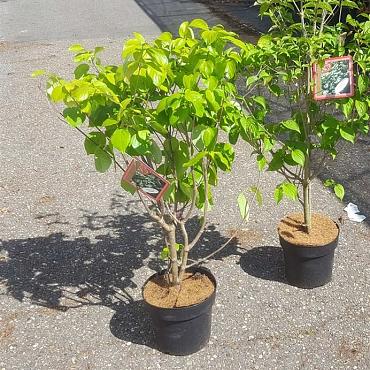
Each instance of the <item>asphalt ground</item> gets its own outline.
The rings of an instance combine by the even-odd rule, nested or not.
[[[135,1],[64,1],[27,1],[0,1],[0,144],[0,368],[12,369],[267,369],[366,369],[370,367],[369,336],[369,229],[367,223],[357,224],[346,221],[341,229],[340,245],[336,252],[333,281],[326,286],[312,290],[302,290],[288,285],[284,279],[283,259],[276,232],[276,224],[287,212],[299,210],[298,205],[288,201],[277,207],[272,198],[273,187],[281,178],[264,173],[260,181],[265,200],[262,209],[253,205],[250,224],[239,232],[239,239],[206,264],[217,277],[218,286],[210,344],[201,351],[188,357],[174,357],[160,353],[155,349],[150,325],[141,303],[141,286],[150,275],[161,267],[157,258],[162,245],[158,228],[147,218],[136,198],[123,192],[119,185],[120,172],[97,174],[90,158],[85,155],[80,134],[57,120],[38,81],[30,78],[31,71],[42,68],[70,77],[74,68],[67,47],[76,41],[88,46],[105,45],[104,60],[118,64],[123,40],[133,31],[143,32],[150,39],[160,32],[160,27]],[[191,257],[196,260],[217,248],[240,223],[235,199],[240,192],[257,183],[258,175],[248,147],[240,142],[233,173],[223,175],[215,194],[215,206],[211,212],[207,232]],[[344,153],[344,161],[337,174],[343,173],[355,184],[360,181],[356,200],[360,207],[368,200],[368,157],[357,149],[358,156],[350,155],[352,147]],[[337,219],[345,207],[317,180],[314,185],[314,209]],[[203,12],[211,22],[219,23],[219,18],[188,0],[182,19],[192,19]],[[359,180],[350,176],[351,170],[363,174]],[[168,9],[171,1],[154,1]],[[162,13],[162,21],[171,18],[167,13]],[[355,198],[350,191],[346,202]]]

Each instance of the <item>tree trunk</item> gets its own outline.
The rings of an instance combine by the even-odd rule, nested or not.
[[[176,247],[176,229],[174,225],[172,225],[169,231],[166,231],[166,241],[167,241],[170,254],[170,261],[171,271],[170,271],[172,279],[171,284],[174,285],[179,285],[180,283],[179,278],[178,259]]]
[[[179,282],[181,283],[183,279],[185,272],[187,264],[189,251],[189,244],[188,235],[186,230],[185,223],[182,222],[180,225],[184,240],[184,247],[182,253],[181,259],[181,263],[179,275]]]
[[[312,216],[311,211],[311,198],[310,169],[310,160],[309,153],[306,157],[304,167],[303,191],[304,211],[304,222],[307,234],[308,233],[310,233],[311,229],[312,219],[311,221]]]

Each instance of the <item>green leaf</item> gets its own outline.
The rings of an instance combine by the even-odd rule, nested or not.
[[[58,85],[59,86],[55,86],[52,91],[50,97],[53,102],[55,102],[55,103],[63,100],[65,95],[62,86]]]
[[[336,184],[334,180],[332,179],[326,179],[324,182],[324,186],[327,187],[332,187]]]
[[[191,27],[198,28],[204,30],[208,30],[209,28],[207,23],[202,19],[195,19],[191,21],[189,25]]]
[[[88,99],[90,94],[90,90],[89,86],[81,86],[79,87],[78,87],[71,92],[71,94],[76,101],[79,102],[83,101]]]
[[[170,250],[168,246],[164,246],[162,249],[160,256],[161,259],[164,260],[169,259],[170,257]],[[176,251],[178,252],[182,250],[184,246],[183,244],[176,243],[175,246]]]
[[[283,191],[284,195],[290,199],[295,200],[299,199],[298,198],[298,190],[296,186],[294,184],[290,183],[284,183],[282,186]]]
[[[205,146],[209,149],[215,144],[215,139],[217,139],[217,128],[213,127],[208,127],[207,129],[203,131],[203,141]]]
[[[272,159],[269,164],[268,170],[271,171],[276,171],[280,169],[283,165],[284,164],[283,157],[283,152],[279,150],[275,153],[273,155]]]
[[[368,106],[366,102],[358,100],[355,101],[355,106],[358,114],[360,118],[367,114],[368,110]]]
[[[349,118],[350,114],[352,113],[354,104],[354,100],[350,98],[347,102],[342,105],[342,109],[344,114],[346,118]]]
[[[136,186],[129,182],[124,180],[121,181],[121,186],[123,189],[131,194],[134,194],[136,191]]]
[[[198,163],[201,159],[207,155],[207,152],[203,151],[201,152],[200,152],[189,161],[185,163],[184,164],[184,168],[188,168],[193,166]]]
[[[92,132],[88,134],[88,138],[85,138],[84,145],[86,152],[88,155],[92,154],[96,154],[95,153],[99,147],[102,149],[105,147],[106,142],[106,138],[104,134],[100,132]]]
[[[210,30],[206,30],[201,33],[201,34],[202,39],[207,43],[205,44],[210,45],[213,43],[218,39],[219,35],[220,34],[216,31]]]
[[[263,96],[254,96],[253,99],[256,103],[263,107],[266,111],[267,108],[267,105],[266,100]]]
[[[148,76],[152,79],[154,85],[157,86],[157,87],[162,85],[165,79],[165,74],[150,66],[147,67],[147,72]]]
[[[250,189],[251,192],[255,194],[256,200],[258,205],[261,206],[262,206],[263,200],[262,194],[259,188],[255,186],[252,186]]]
[[[160,258],[163,260],[167,260],[170,256],[170,252],[168,247],[166,246],[164,247],[163,247],[161,252],[160,254]]]
[[[265,168],[267,161],[265,157],[261,154],[260,153],[257,157],[257,162],[259,171],[261,171]],[[281,161],[281,166],[279,167],[281,167],[283,163]]]
[[[210,76],[206,81],[205,79],[205,83],[209,90],[213,91],[214,90],[217,88],[219,82],[217,78],[214,76]]]
[[[92,53],[90,52],[83,52],[75,55],[73,59],[75,63],[79,63],[83,61],[89,61],[92,56]]]
[[[357,5],[355,1],[346,0],[344,0],[341,2],[341,6],[343,7],[347,7],[352,8],[359,9],[358,3]]]
[[[342,138],[352,143],[354,143],[355,138],[355,134],[354,130],[350,127],[341,127],[340,130],[340,134]]]
[[[280,96],[282,92],[281,88],[278,85],[270,84],[267,86],[271,93],[272,93],[276,96]]]
[[[277,204],[279,204],[283,198],[284,194],[284,191],[282,186],[280,185],[276,187],[274,191],[274,198]]]
[[[44,75],[46,72],[43,70],[34,70],[36,71],[32,72],[31,77],[36,77]]]
[[[151,157],[156,164],[160,164],[162,160],[162,153],[161,149],[155,141],[152,141],[151,147],[150,149],[151,153]]]
[[[244,43],[243,41],[232,36],[223,36],[225,37],[221,37],[225,40],[227,40],[234,44],[234,45],[239,47],[240,49],[244,50],[248,50],[248,46],[250,45]]]
[[[358,76],[357,84],[359,91],[360,94],[362,94],[366,92],[368,88],[368,77],[362,74]]]
[[[247,87],[253,84],[259,80],[258,76],[254,75],[250,76],[249,76],[246,81],[246,87]]]
[[[94,53],[95,55],[103,51],[104,51],[104,47],[100,46],[98,46],[94,48]]]
[[[334,187],[334,191],[336,196],[341,200],[343,200],[345,193],[344,187],[340,184],[336,184]]]
[[[68,49],[69,51],[76,52],[81,52],[85,51],[85,48],[83,47],[79,44],[73,44],[75,45],[71,45]]]
[[[305,156],[303,152],[299,149],[294,149],[291,154],[293,160],[298,164],[303,167],[305,162]]]
[[[81,77],[86,75],[90,68],[88,64],[84,63],[83,63],[79,65],[75,68],[74,74],[76,79],[80,79]]]
[[[210,60],[205,60],[201,62],[199,66],[199,69],[202,74],[207,77],[211,75],[214,69],[214,65],[212,61]]]
[[[189,23],[190,22],[186,21],[184,22],[180,25],[179,30],[178,32],[180,37],[185,38],[187,36],[187,32],[189,27]]]
[[[109,168],[112,162],[112,160],[110,156],[103,150],[100,148],[98,148],[95,153],[95,166],[97,171],[100,172],[106,172]]]
[[[183,78],[183,84],[186,89],[192,89],[196,83],[197,78],[196,77],[194,74],[189,74],[191,75],[184,75]]]
[[[166,136],[168,134],[168,130],[163,126],[159,123],[155,121],[151,120],[153,121],[150,121],[150,127],[160,134],[164,136]]]
[[[76,107],[72,107],[70,108],[65,108],[63,111],[63,115],[67,122],[73,127],[77,127],[83,123],[85,119],[86,116]]]
[[[112,135],[110,139],[111,144],[112,142],[113,147],[120,151],[121,153],[125,153],[127,147],[130,142],[131,137],[130,132],[126,129],[116,129]]]
[[[257,46],[263,49],[265,48],[267,49],[271,47],[272,41],[272,37],[269,35],[264,35],[260,37],[257,43]]]
[[[108,118],[106,119],[105,119],[102,125],[104,127],[108,127],[114,125],[118,123],[117,119],[113,118]]]
[[[287,120],[283,122],[282,121],[282,125],[288,129],[296,132],[301,133],[299,125],[295,120]]]
[[[172,39],[172,34],[169,32],[164,32],[156,39],[158,40],[166,42],[170,42]]]
[[[220,106],[216,100],[213,91],[212,91],[208,89],[205,92],[206,99],[211,105],[213,109],[217,112],[220,108]]]
[[[196,91],[187,89],[185,92],[185,99],[189,101],[190,102],[198,101],[202,102],[203,100],[202,94]]]
[[[187,89],[185,92],[185,99],[192,103],[193,107],[194,106],[196,113],[196,114],[198,117],[202,117],[204,113],[203,98],[202,94],[196,91],[190,90]]]
[[[238,204],[241,217],[244,220],[248,220],[249,214],[249,206],[248,201],[246,197],[243,193],[240,193],[237,199],[237,202]]]
[[[230,79],[234,78],[236,71],[236,64],[235,62],[231,60],[232,61],[227,61],[225,69],[225,73],[226,77]]]
[[[131,101],[131,98],[127,98],[125,99],[121,102],[120,103],[120,108],[124,110],[124,108],[125,110]]]

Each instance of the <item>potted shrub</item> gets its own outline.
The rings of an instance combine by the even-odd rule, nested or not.
[[[65,105],[61,118],[85,136],[84,144],[87,154],[93,157],[97,171],[106,172],[113,163],[117,169],[124,171],[122,186],[127,191],[138,194],[147,213],[162,228],[165,244],[160,256],[168,262],[168,268],[150,277],[143,288],[144,301],[153,320],[158,348],[164,352],[179,355],[189,354],[198,350],[207,343],[210,335],[212,305],[215,299],[216,281],[211,272],[204,268],[193,266],[188,269],[188,254],[200,239],[205,228],[208,212],[212,203],[212,187],[217,185],[219,171],[229,171],[234,160],[233,147],[220,136],[221,131],[227,131],[241,119],[242,113],[239,105],[235,103],[236,88],[233,83],[241,61],[244,45],[234,33],[227,31],[220,25],[210,28],[204,20],[196,19],[181,24],[178,38],[166,31],[152,42],[148,42],[138,33],[125,42],[122,53],[123,63],[118,65],[103,65],[98,55],[102,48],[87,50],[80,45],[71,45],[70,50],[75,53],[74,60],[77,64],[73,79],[67,80],[52,74],[47,75],[47,96],[54,103]],[[191,239],[188,232],[188,221],[196,211],[200,213],[198,230]],[[40,75],[43,71],[37,71],[33,75]]]
[[[369,109],[369,85],[370,53],[368,48],[370,37],[370,19],[368,14],[360,14],[355,21],[349,14],[344,21],[340,18],[347,8],[351,10],[359,7],[356,2],[331,0],[323,2],[297,1],[258,0],[261,15],[270,16],[273,25],[268,34],[261,36],[256,46],[247,52],[244,60],[247,73],[247,96],[260,89],[289,105],[289,117],[279,118],[279,113],[270,108],[264,97],[255,98],[253,106],[249,101],[245,106],[252,114],[248,121],[259,125],[259,138],[255,147],[256,158],[260,169],[266,168],[283,175],[284,179],[275,189],[274,197],[278,204],[285,197],[298,201],[303,207],[303,212],[289,215],[279,222],[278,231],[285,258],[286,276],[289,283],[304,288],[311,288],[323,285],[331,280],[334,251],[337,245],[340,227],[324,215],[312,212],[311,201],[311,183],[320,172],[326,162],[336,158],[340,141],[354,143],[358,135],[368,133]],[[333,188],[336,195],[342,200],[344,195],[343,186],[328,178],[324,184]],[[332,16],[339,14],[339,21],[331,26]],[[295,23],[296,14],[300,16]],[[241,132],[249,126],[244,125]]]

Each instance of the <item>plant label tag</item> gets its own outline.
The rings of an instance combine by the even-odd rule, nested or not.
[[[353,61],[351,56],[343,56],[341,57],[329,58],[324,60],[324,64],[321,68],[317,63],[312,66],[314,85],[314,99],[319,100],[336,99],[354,96]]]
[[[163,195],[169,186],[169,182],[156,172],[150,167],[141,161],[136,159],[132,159],[124,174],[123,173],[122,182],[126,185],[125,188],[132,193],[137,190],[138,191],[149,198],[158,202],[163,196]]]

